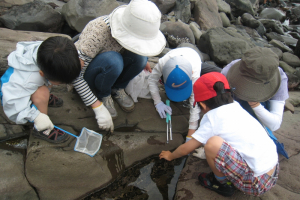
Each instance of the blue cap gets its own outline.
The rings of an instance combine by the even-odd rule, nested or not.
[[[164,66],[162,71],[164,80],[165,90],[167,95],[170,100],[176,102],[180,102],[185,100],[189,98],[192,93],[192,67],[189,61],[188,61],[182,56],[175,56],[177,57],[170,58]]]

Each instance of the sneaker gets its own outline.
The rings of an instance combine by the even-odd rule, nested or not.
[[[102,101],[104,105],[107,109],[111,115],[112,119],[118,118],[117,117],[118,115],[116,109],[115,109],[113,100],[110,94],[109,96],[105,97],[102,98]]]
[[[63,104],[63,100],[60,98],[59,98],[52,94],[51,93],[49,98],[48,105],[50,107],[61,107]]]
[[[53,143],[60,143],[65,142],[68,138],[68,134],[63,131],[60,130],[56,128],[52,129],[50,133],[49,134],[47,130],[43,131],[39,131],[34,128],[33,127],[32,135],[37,138],[42,139],[48,142]]]
[[[125,112],[132,112],[134,109],[134,103],[131,97],[127,95],[125,91],[123,90],[125,89],[117,89],[119,90],[113,89],[112,92],[112,96],[114,99]]]
[[[221,195],[224,196],[228,197],[233,195],[234,193],[234,187],[231,182],[228,181],[227,183],[223,184],[220,183],[215,177],[213,172],[209,173],[200,173],[198,177],[198,179],[201,185],[206,188],[216,192]]]

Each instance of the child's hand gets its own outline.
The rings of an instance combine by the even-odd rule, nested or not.
[[[173,154],[169,151],[162,151],[160,155],[159,156],[160,159],[164,158],[165,159],[169,161],[170,161],[174,160],[171,158],[171,154]]]

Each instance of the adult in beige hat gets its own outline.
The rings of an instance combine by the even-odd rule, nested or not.
[[[77,47],[82,66],[82,70],[80,75],[74,82],[75,88],[80,95],[86,105],[92,107],[95,113],[99,126],[112,118],[116,118],[117,115],[112,98],[116,101],[124,111],[129,112],[134,111],[134,101],[125,93],[124,89],[130,81],[144,69],[151,71],[150,65],[147,61],[147,56],[154,56],[159,54],[164,49],[166,42],[163,34],[159,31],[161,15],[160,11],[153,2],[146,0],[133,0],[127,5],[121,6],[117,8],[109,15],[99,17],[89,22],[84,29],[75,45]],[[102,116],[99,108],[103,104],[109,112],[110,116]]]
[[[235,88],[234,95],[234,99],[239,102],[241,106],[264,125],[270,133],[276,130],[280,127],[282,120],[285,102],[285,100],[289,98],[288,91],[288,79],[286,75],[279,66],[279,58],[271,49],[267,48],[256,47],[250,49],[245,52],[241,59],[235,60],[230,63],[221,71],[227,78],[231,87]]]

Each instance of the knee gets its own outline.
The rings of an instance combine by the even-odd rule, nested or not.
[[[214,137],[209,138],[207,142],[204,147],[206,153],[207,152],[211,152],[218,151],[222,145],[223,141],[224,141],[221,137],[217,136],[212,136]]]
[[[50,95],[50,93],[48,87],[44,86],[42,86],[38,88],[35,92],[36,93],[33,93],[31,97],[31,101],[35,104],[46,103],[48,103]]]

